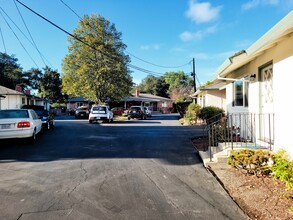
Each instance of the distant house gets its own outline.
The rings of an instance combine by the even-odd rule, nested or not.
[[[211,85],[200,87],[192,96],[192,98],[196,99],[198,104],[202,107],[211,106],[213,106],[221,108],[225,110],[226,113],[226,82],[221,81],[219,80],[215,80]]]
[[[293,78],[293,10],[289,14],[273,27],[251,46],[229,58],[223,63],[216,73],[216,82],[222,81],[225,85],[226,97],[226,109],[228,114],[238,115],[232,122],[238,121],[238,125],[233,127],[240,129],[237,134],[239,134],[241,140],[255,142],[260,145],[267,146],[272,150],[276,150],[283,148],[293,156],[293,146],[291,141],[293,118],[291,115],[291,89]],[[204,90],[204,89],[195,94],[200,97],[211,93],[211,90]],[[243,126],[247,126],[245,130],[241,130]],[[220,100],[218,99],[218,105],[220,105]],[[207,105],[207,97],[205,101]]]
[[[79,97],[75,97],[68,99],[67,104],[67,111],[73,111],[77,108],[81,106],[87,106],[89,109],[94,102],[90,100],[86,99],[82,96],[77,96]]]
[[[44,106],[44,109],[49,110],[50,110],[50,105],[49,101],[33,95],[31,95],[29,89],[24,92],[22,92],[22,90],[21,86],[16,86],[16,89],[14,90],[8,88],[3,86],[0,86],[0,109],[16,109],[20,108],[24,105],[40,105]]]
[[[146,93],[140,93],[137,89],[135,93],[135,94],[132,95],[124,98],[119,102],[122,103],[124,108],[129,108],[129,107],[134,105],[147,106],[152,107],[150,108],[154,111],[159,111],[163,113],[168,113],[172,112],[173,108],[173,100],[168,98],[158,96]]]

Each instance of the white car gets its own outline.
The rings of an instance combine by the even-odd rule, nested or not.
[[[36,141],[37,136],[42,130],[42,122],[39,118],[35,111],[31,109],[8,109],[6,110],[0,110],[0,139],[21,138],[27,138],[32,142]]]
[[[95,121],[98,122],[96,121],[112,122],[113,120],[113,113],[108,106],[98,105],[100,106],[92,106],[89,116],[89,123],[91,123]]]
[[[146,113],[147,117],[151,117],[152,116],[152,112],[150,107],[148,107],[144,106],[144,109]]]

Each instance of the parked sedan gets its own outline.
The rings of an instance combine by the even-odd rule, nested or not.
[[[55,124],[54,117],[53,115],[48,112],[50,111],[44,110],[35,110],[35,111],[41,120],[42,122],[43,129],[47,130],[51,130],[49,129],[54,128]]]
[[[28,138],[33,143],[36,139],[38,134],[41,132],[42,128],[42,122],[39,118],[35,111],[31,109],[11,109],[7,110],[0,110],[0,139],[21,138]]]
[[[75,112],[75,118],[88,118],[89,114],[89,111],[87,106],[81,106],[77,108]]]
[[[125,110],[123,107],[115,107],[110,110],[112,111],[114,115],[122,116]]]
[[[146,113],[143,107],[141,106],[132,106],[128,111],[128,120],[132,119],[133,118],[142,119],[146,119]]]
[[[148,107],[144,106],[144,109],[146,113],[147,117],[151,117],[152,116],[152,112],[150,107]]]

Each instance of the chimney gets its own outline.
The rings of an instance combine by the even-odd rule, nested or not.
[[[139,97],[140,93],[138,89],[136,89],[135,93],[135,97]]]
[[[30,95],[30,90],[25,90],[25,94],[28,95]]]
[[[15,88],[15,90],[18,92],[22,92],[20,93],[24,92],[22,90],[22,85],[21,84],[17,84]]]

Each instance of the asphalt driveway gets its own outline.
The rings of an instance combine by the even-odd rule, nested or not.
[[[193,147],[189,137],[200,135],[201,130],[194,127],[186,127],[179,124],[176,115],[157,115],[148,120],[135,120],[102,124],[89,124],[87,120],[77,120],[67,117],[57,121],[54,130],[44,133],[34,145],[29,145],[16,141],[9,141],[1,142],[0,153],[0,219],[128,219],[243,219],[247,218],[222,188],[215,178],[206,171],[196,151]]]

